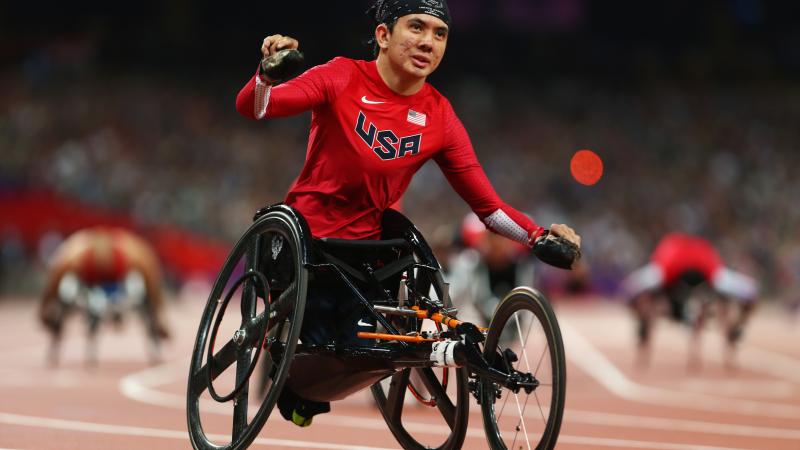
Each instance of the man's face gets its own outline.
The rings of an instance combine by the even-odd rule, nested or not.
[[[448,35],[448,27],[441,19],[425,14],[411,14],[399,18],[393,29],[387,34],[388,42],[387,48],[389,60],[394,68],[414,77],[424,78],[431,74],[438,66],[445,52]]]

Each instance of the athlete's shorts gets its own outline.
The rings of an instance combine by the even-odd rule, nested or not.
[[[680,322],[688,320],[687,303],[694,289],[703,284],[707,281],[705,277],[701,272],[693,270],[688,270],[679,274],[676,279],[664,286],[663,290],[668,300],[670,311],[670,317],[674,320]]]
[[[361,331],[375,332],[375,319],[364,308],[350,288],[345,285],[343,281],[327,274],[319,275],[315,274],[309,281],[309,285],[303,324],[300,336],[302,342],[307,345],[318,345],[332,343],[343,344],[349,346],[374,346],[374,340],[361,339],[357,337],[357,333]]]

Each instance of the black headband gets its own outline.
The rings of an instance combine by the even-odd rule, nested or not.
[[[446,0],[377,0],[376,3],[366,12],[372,17],[376,24],[387,23],[393,22],[405,15],[422,13],[437,17],[449,25],[451,20],[449,11]]]

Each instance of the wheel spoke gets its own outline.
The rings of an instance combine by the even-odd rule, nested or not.
[[[544,357],[548,349],[548,347],[547,343],[543,349],[543,350],[538,362],[535,370],[533,374],[534,376],[539,373],[538,372]]]
[[[542,406],[537,393],[534,390],[534,395],[536,399],[543,422],[545,424],[547,423],[547,419],[545,417]]]
[[[517,432],[519,429],[521,425],[524,430],[524,425],[523,421],[525,416],[525,412],[527,408],[528,400],[529,402],[530,395],[526,395],[525,400],[525,401],[522,406],[522,409],[520,413],[520,417],[518,422],[517,423]],[[528,441],[527,432],[525,432],[526,439],[526,443]],[[518,398],[515,393],[515,396],[518,400]],[[541,410],[541,405],[540,407],[540,412]],[[516,434],[515,436],[515,441],[516,439]],[[529,442],[528,445],[530,445]],[[537,401],[538,403],[538,398]],[[519,404],[518,407],[519,409]]]
[[[521,409],[517,393],[514,394],[516,404],[520,417],[520,423],[522,427],[523,436],[527,445],[528,450],[531,450],[529,439],[526,428],[523,416],[523,410]],[[516,442],[516,434],[515,436],[514,442]],[[514,447],[513,443],[511,447]],[[518,430],[517,433],[518,435]]]
[[[393,421],[399,422],[401,417],[404,404],[405,392],[406,394],[410,373],[410,369],[405,369],[394,374],[391,378],[391,380],[386,401],[386,408],[387,416]]]
[[[192,375],[192,385],[194,388],[194,392],[197,396],[207,389],[207,371],[211,365],[211,379],[214,380],[225,370],[229,367],[237,360],[238,345],[230,339],[214,356],[210,363],[203,366]]]
[[[286,319],[293,310],[296,291],[296,282],[292,282],[281,294],[278,299],[271,303],[270,310],[269,327],[272,328],[277,323],[279,323]]]
[[[501,417],[508,400],[509,395],[506,395],[502,397],[504,397],[503,402],[499,411],[500,412],[496,414],[496,418],[499,419]],[[505,349],[501,349],[501,353],[505,351]],[[500,349],[499,345],[498,344],[498,349]]]
[[[418,370],[424,385],[435,401],[437,407],[451,429],[455,426],[455,422],[456,416],[455,407],[446,392],[444,388],[436,377],[432,369],[428,368]]]
[[[527,344],[527,340],[531,329],[532,323],[529,327],[523,341],[523,335],[519,321],[519,315],[515,313],[514,316],[515,322],[519,337],[521,348],[522,353],[527,369],[530,373],[531,368],[528,360],[526,348]]]
[[[530,373],[531,369],[527,354],[527,345],[533,326],[536,321],[532,319],[529,324],[527,329],[524,334],[524,340],[519,318],[519,314],[515,314],[515,323],[521,342],[520,342],[525,363],[527,369]],[[520,411],[518,395],[515,393],[515,400],[520,416],[518,424],[518,429],[521,425],[526,444],[528,449],[530,449],[530,443],[524,420],[526,408],[531,395],[526,395],[525,401]],[[546,344],[543,352],[538,361],[534,374],[537,373],[547,349],[547,345]],[[544,416],[541,404],[539,401],[538,396],[536,396],[537,405],[543,418]],[[546,420],[544,420],[544,424],[546,425]]]
[[[249,389],[249,370],[251,363],[251,357],[253,353],[253,348],[242,348],[238,353],[236,372],[236,384],[244,382],[243,388],[239,393],[234,400],[234,409],[232,429],[232,435],[236,440],[245,432],[248,424],[248,417],[247,417],[249,401],[248,397]]]
[[[252,340],[260,335],[260,329],[265,319],[263,312],[252,319],[244,329],[248,340],[245,344],[240,345],[230,340],[214,355],[212,364],[210,364],[212,369],[211,376],[212,381],[235,362],[240,352],[248,350],[255,345],[262,345]],[[195,394],[199,395],[207,388],[206,384],[206,380],[208,364],[200,368],[192,377],[192,382],[195,388]]]
[[[525,401],[522,406],[522,411],[520,419],[521,422],[525,416],[525,414],[527,407],[528,402],[530,398],[530,394],[526,394],[525,399]],[[541,412],[541,405],[539,405],[540,409]],[[537,404],[538,402],[538,397],[537,399]]]

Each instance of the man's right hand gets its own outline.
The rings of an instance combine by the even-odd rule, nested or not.
[[[299,43],[296,39],[278,34],[268,36],[264,39],[261,47],[261,51],[264,57],[270,56],[281,50],[288,49],[298,49]]]

